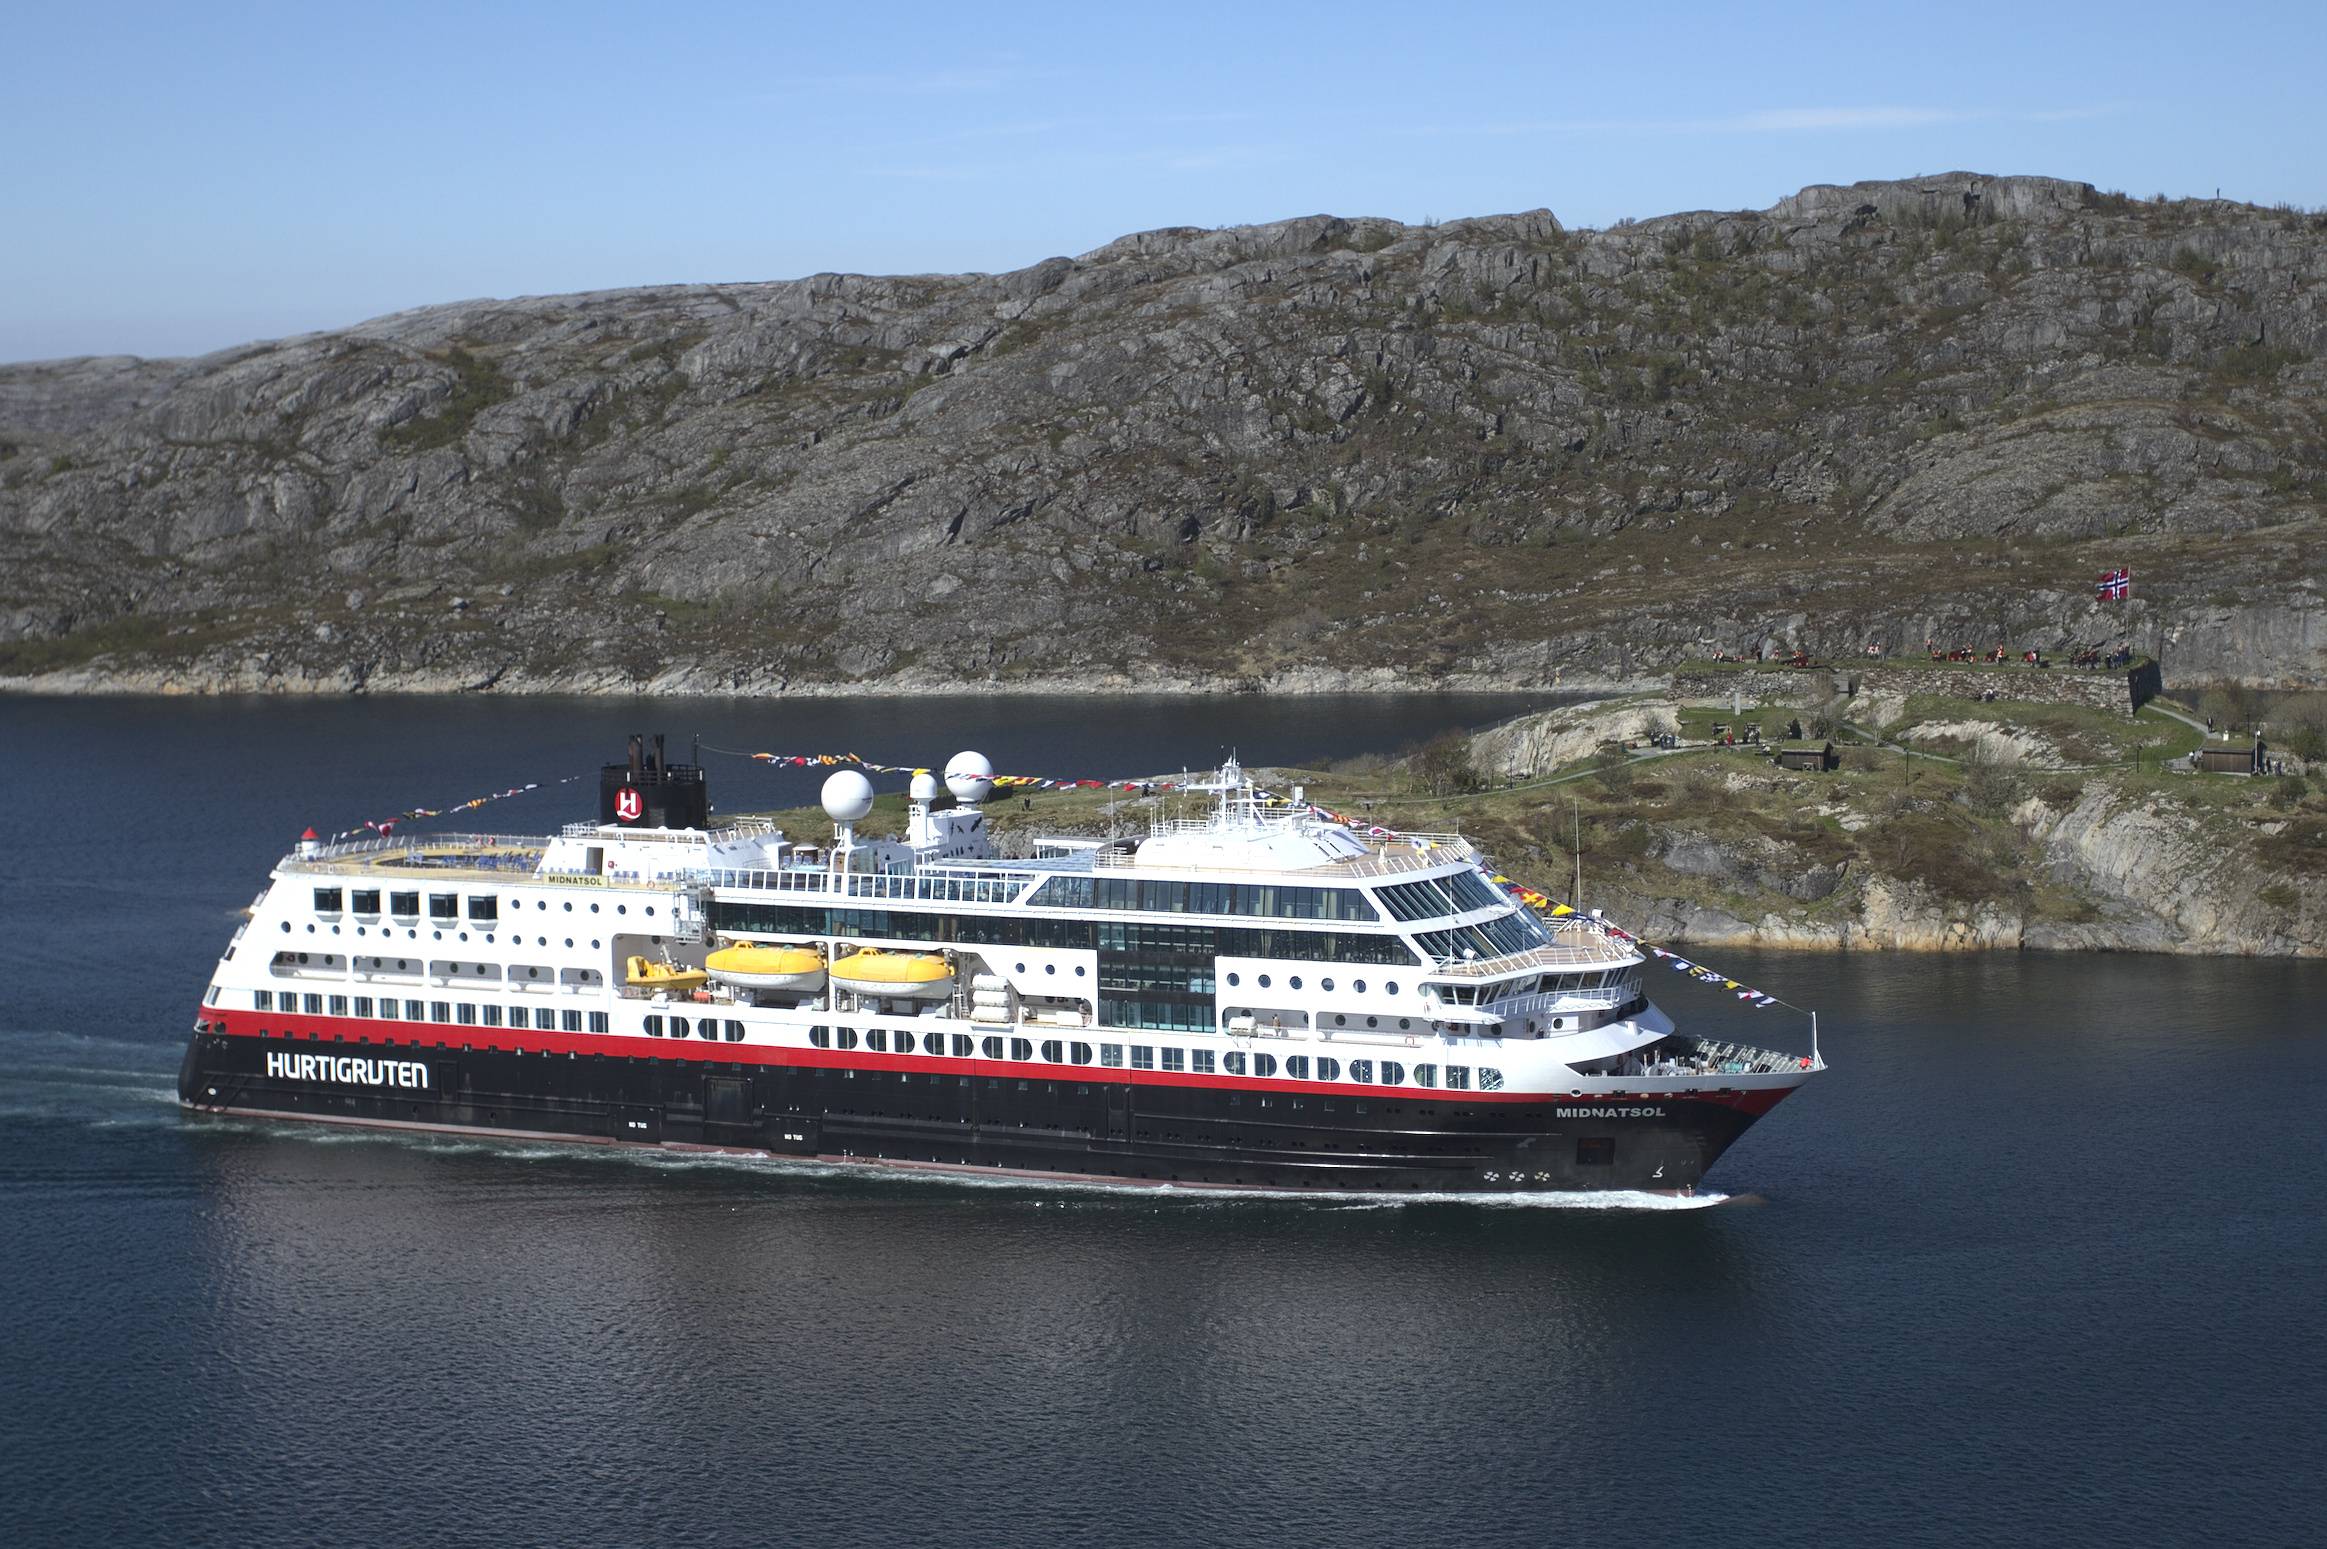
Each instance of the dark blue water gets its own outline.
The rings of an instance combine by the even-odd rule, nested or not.
[[[11,760],[0,848],[0,1534],[23,1544],[718,1543],[814,1544],[2317,1543],[2327,1268],[2327,965],[2175,960],[1708,955],[1823,1012],[1830,1071],[1746,1137],[1713,1179],[1743,1203],[1672,1209],[1231,1199],[865,1177],[779,1165],[390,1138],[181,1117],[169,1085],[199,985],[284,834],[587,768],[633,723],[787,752],[839,737],[869,757],[927,760],[968,744],[1038,772],[1134,774],[1202,761],[1225,735],[1257,761],[1406,741],[1499,706],[1244,704],[1243,726],[1212,706],[925,706],[922,736],[876,739],[873,707],[458,705],[0,704]],[[1780,1042],[1799,1030],[1673,977],[1656,988],[1688,1025]],[[583,786],[555,810],[487,809],[520,828],[586,815]],[[729,808],[797,795],[745,791],[714,762],[715,798]]]

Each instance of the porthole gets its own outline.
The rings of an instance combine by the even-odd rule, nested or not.
[[[465,942],[469,939],[467,931],[461,931],[458,936],[458,940]]]
[[[1291,989],[1297,991],[1303,989],[1303,981],[1300,975],[1289,976],[1288,984]]]
[[[443,934],[441,930],[432,930],[432,939],[439,940],[443,940]]]
[[[1388,981],[1385,985],[1385,992],[1390,995],[1394,996],[1399,993],[1399,984],[1395,981]]]
[[[656,911],[654,906],[645,906],[644,912],[647,917],[653,917]]]
[[[1411,1029],[1411,1019],[1401,1017],[1398,1024],[1401,1031],[1406,1031]]]
[[[573,947],[574,943],[574,938],[565,938],[564,943],[565,947],[569,949]]]
[[[1375,1028],[1379,1026],[1379,1020],[1377,1016],[1369,1015],[1366,1019],[1366,1024],[1368,1028]]]
[[[1270,988],[1272,982],[1270,974],[1264,974],[1257,975],[1257,983],[1260,988],[1265,989]]]
[[[618,904],[616,910],[617,916],[626,915],[626,905]]]
[[[1228,985],[1233,987],[1239,985],[1241,981],[1239,973],[1231,972],[1226,975]]]
[[[1014,965],[1014,971],[1021,974],[1027,972],[1027,965],[1023,962],[1019,962]]]
[[[280,929],[285,933],[289,933],[291,928],[288,920],[281,922]]]
[[[1044,964],[1044,970],[1046,975],[1055,975],[1056,971],[1056,964]]]
[[[1564,1028],[1565,1024],[1564,1018],[1555,1017],[1551,1021],[1551,1027],[1555,1030],[1560,1030]]]
[[[1367,981],[1361,979],[1354,981],[1354,989],[1356,993],[1363,994],[1367,992]]]
[[[1346,1025],[1346,1015],[1337,1013],[1333,1018],[1334,1025],[1338,1027]]]
[[[1076,976],[1083,977],[1087,975],[1087,971],[1086,967],[1082,965],[1078,965],[1075,969]]]
[[[596,902],[592,902],[589,907],[592,914],[600,912],[600,905]]]
[[[1335,989],[1335,981],[1329,977],[1321,980],[1320,986],[1323,991],[1330,993]]]

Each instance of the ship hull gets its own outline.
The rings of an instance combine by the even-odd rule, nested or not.
[[[775,1061],[709,1045],[685,1058],[595,1052],[586,1047],[521,1049],[380,1041],[360,1043],[199,1030],[180,1070],[180,1100],[195,1110],[398,1129],[449,1131],[522,1139],[716,1149],[874,1165],[1139,1184],[1329,1192],[1536,1192],[1690,1189],[1738,1137],[1791,1090],[1791,1084],[1714,1092],[1569,1096],[1322,1092],[979,1060],[895,1061],[873,1066]]]

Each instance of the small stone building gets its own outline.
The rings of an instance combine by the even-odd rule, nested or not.
[[[1777,766],[1787,769],[1824,772],[1838,769],[1840,759],[1831,741],[1813,747],[1808,745],[1781,748],[1776,755]]]

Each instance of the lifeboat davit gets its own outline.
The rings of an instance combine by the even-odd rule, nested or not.
[[[812,947],[756,943],[736,943],[710,953],[705,963],[711,977],[725,984],[755,989],[809,991],[821,988],[827,980],[824,953]]]
[[[704,970],[671,963],[667,958],[659,962],[640,955],[631,955],[626,960],[625,984],[633,987],[676,993],[686,993],[702,988],[708,981],[708,975]]]
[[[835,985],[861,994],[940,1001],[950,996],[954,981],[953,969],[939,954],[892,952],[867,947],[832,963],[829,976]]]

